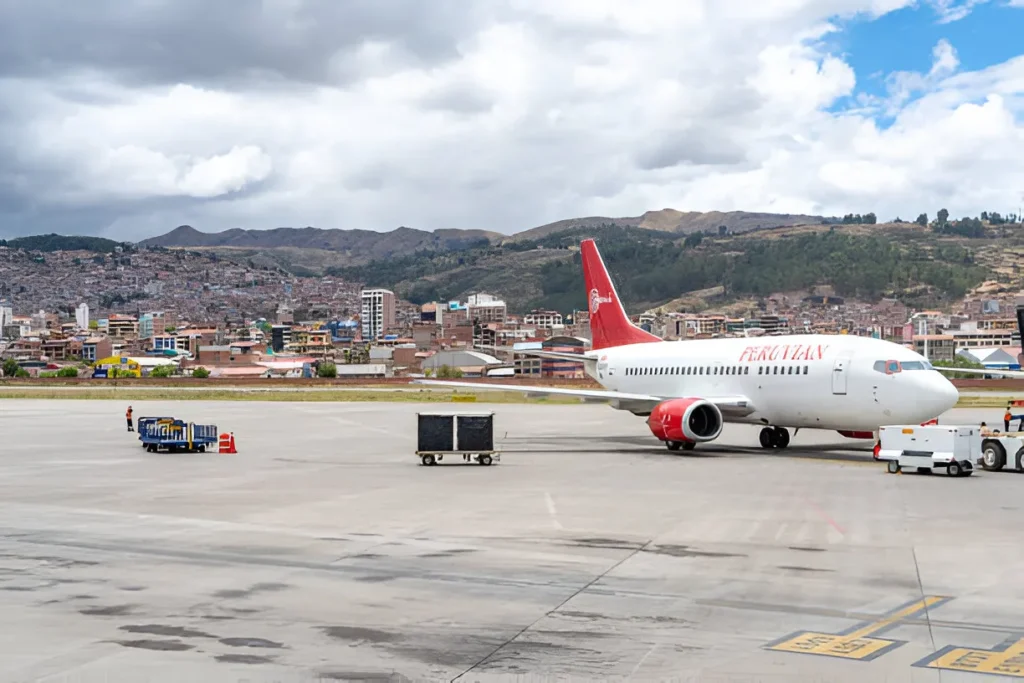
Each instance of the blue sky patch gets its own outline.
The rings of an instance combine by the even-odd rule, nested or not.
[[[915,72],[925,75],[933,67],[933,49],[943,39],[951,44],[959,61],[958,71],[977,71],[1006,61],[1022,54],[1021,44],[1024,39],[1024,8],[1010,7],[1005,0],[997,0],[974,6],[966,17],[945,23],[931,5],[923,3],[889,13],[873,21],[861,18],[835,22],[840,30],[826,37],[826,47],[831,53],[841,57],[854,69],[857,83],[853,95],[839,100],[829,110],[841,111],[859,106],[864,95],[880,98],[888,96],[887,77],[894,72]],[[917,92],[908,102],[923,93]]]

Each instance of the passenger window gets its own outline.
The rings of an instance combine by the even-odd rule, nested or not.
[[[809,370],[809,366],[804,366],[804,370],[803,374],[806,375],[807,375]]]
[[[789,366],[787,375],[788,374],[792,375],[793,373],[793,366]]]
[[[758,375],[761,375],[762,373],[763,368],[759,366],[758,369]]]
[[[745,366],[744,369],[744,373],[745,375],[749,374],[749,366]]]

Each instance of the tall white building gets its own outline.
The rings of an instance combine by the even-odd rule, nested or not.
[[[3,331],[6,326],[13,324],[13,307],[5,301],[0,300],[0,338],[3,338]]]
[[[361,295],[361,313],[360,320],[363,340],[372,340],[380,338],[388,328],[395,325],[395,296],[392,291],[384,289],[363,289]]]
[[[83,302],[76,309],[75,315],[76,325],[79,330],[87,330],[89,326],[89,308],[87,304]]]

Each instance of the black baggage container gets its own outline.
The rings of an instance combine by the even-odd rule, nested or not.
[[[463,451],[480,452],[493,451],[493,415],[458,415],[457,420],[457,438],[459,450]]]
[[[418,452],[451,452],[455,450],[453,422],[456,417],[452,414],[433,414],[419,413],[418,418]]]

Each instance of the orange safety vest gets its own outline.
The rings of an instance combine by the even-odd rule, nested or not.
[[[1004,419],[1005,421],[1009,421],[1012,419],[1012,415],[1010,411],[1007,411],[1004,415]]]
[[[129,409],[126,412],[126,418],[130,420],[132,417],[132,411],[133,410]]]

